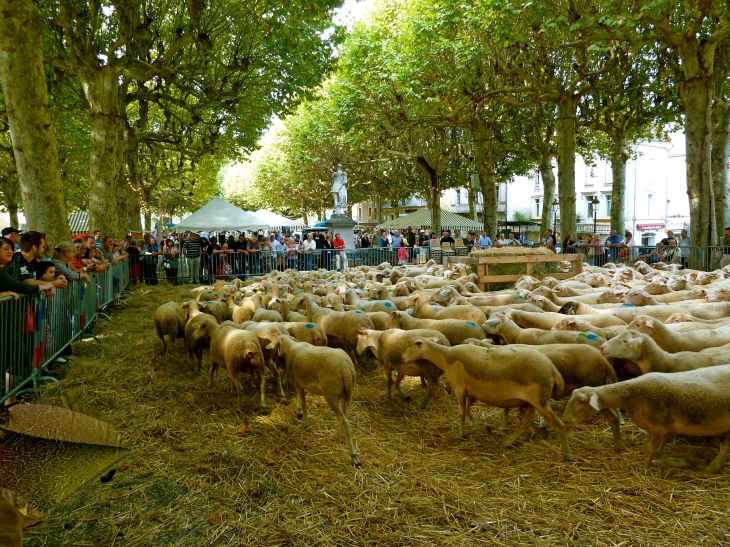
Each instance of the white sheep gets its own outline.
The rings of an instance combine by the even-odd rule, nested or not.
[[[662,349],[651,336],[635,330],[628,330],[602,345],[601,351],[605,357],[627,359],[638,367],[640,374],[645,374],[651,372],[661,372],[665,373],[680,372],[730,363],[730,358],[725,347],[709,348],[700,352],[686,351],[671,353]]]
[[[441,332],[431,329],[417,329],[409,331],[391,328],[385,331],[372,330],[368,329],[358,331],[357,354],[362,355],[368,348],[373,352],[384,372],[386,378],[387,398],[391,398],[392,376],[392,371],[396,370],[398,376],[394,386],[404,401],[409,401],[410,397],[401,389],[400,385],[403,378],[407,376],[418,376],[427,379],[429,389],[426,397],[419,407],[424,408],[437,391],[445,402],[449,416],[453,418],[453,411],[449,403],[447,393],[439,386],[439,379],[442,373],[440,369],[427,360],[415,361],[405,361],[402,356],[410,340],[416,337],[427,337],[438,340],[441,345],[450,346],[447,338]]]
[[[530,348],[516,348],[495,346],[490,348],[467,345],[446,347],[426,338],[414,338],[409,343],[402,357],[409,361],[427,359],[443,370],[459,403],[460,411],[459,433],[462,438],[465,434],[464,427],[465,416],[469,417],[476,428],[484,427],[469,413],[472,401],[479,400],[489,405],[503,408],[526,407],[522,422],[518,430],[505,441],[504,445],[514,445],[530,426],[536,409],[549,424],[557,430],[563,453],[567,457],[572,457],[564,425],[549,405],[552,392],[561,392],[564,387],[563,378],[548,358],[538,351]]]
[[[408,313],[397,311],[391,314],[390,328],[396,328],[405,330],[422,329],[434,329],[444,334],[451,345],[456,345],[461,343],[468,338],[474,338],[481,339],[485,338],[484,332],[476,322],[451,319],[438,320],[432,319],[418,319],[411,317]]]
[[[566,426],[570,427],[594,415],[605,408],[619,408],[627,411],[632,421],[649,434],[646,457],[642,471],[647,472],[655,456],[661,456],[666,439],[671,435],[708,436],[722,435],[725,439],[718,455],[709,465],[708,472],[720,473],[730,449],[730,364],[675,373],[649,373],[634,379],[598,387],[585,387],[575,390],[565,409],[563,416]],[[687,462],[681,459],[662,457],[662,461],[672,466],[687,467]]]
[[[361,466],[353,441],[347,416],[348,408],[356,378],[355,369],[347,353],[340,349],[313,346],[303,342],[297,342],[289,336],[283,336],[268,346],[271,350],[276,350],[284,359],[287,374],[292,380],[297,393],[297,415],[302,418],[305,429],[309,427],[306,405],[306,393],[323,396],[328,405],[338,418],[340,425],[334,437],[339,438],[344,431],[352,464],[356,466]]]
[[[338,312],[318,306],[312,298],[305,299],[309,315],[314,323],[322,327],[327,336],[329,347],[344,349],[350,355],[353,364],[356,364],[355,350],[357,345],[357,331],[363,329],[374,329],[373,321],[361,310]]]
[[[653,338],[661,348],[671,353],[675,353],[683,351],[690,351],[697,352],[710,347],[718,347],[730,343],[730,325],[708,330],[699,330],[688,332],[676,332],[667,325],[649,316],[639,316],[627,326],[627,330],[635,330],[647,334]]]
[[[153,319],[156,334],[162,341],[164,353],[164,361],[167,362],[169,347],[170,346],[172,346],[177,338],[185,339],[185,327],[187,319],[185,310],[175,302],[168,302],[159,306],[154,312]],[[165,342],[165,335],[169,337],[169,345]]]
[[[180,305],[188,309],[187,321],[185,327],[185,336],[186,346],[190,356],[194,358],[196,363],[196,371],[200,373],[202,366],[202,357],[204,349],[209,349],[212,336],[219,327],[219,324],[213,316],[201,312],[198,307],[198,303],[194,301],[189,301]]]
[[[212,387],[216,370],[220,366],[225,367],[237,393],[237,409],[242,410],[243,388],[239,377],[240,373],[249,372],[253,378],[259,382],[260,396],[260,410],[266,409],[265,393],[264,358],[258,338],[254,333],[226,324],[218,328],[211,338],[210,350],[211,360],[211,369],[209,387]]]
[[[615,326],[603,328],[592,325],[576,317],[571,317],[562,320],[554,325],[551,329],[556,330],[564,330],[584,332],[591,332],[609,340],[620,334],[626,329],[626,325],[620,326]]]
[[[522,329],[513,321],[502,314],[494,314],[481,326],[486,335],[499,335],[509,344],[541,345],[546,344],[570,344],[574,343],[591,345],[597,348],[606,340],[596,334],[589,332],[560,331],[537,329]]]

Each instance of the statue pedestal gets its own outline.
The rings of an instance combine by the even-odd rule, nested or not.
[[[356,223],[352,218],[345,214],[333,214],[330,219],[326,222],[329,232],[334,237],[335,234],[339,233],[345,242],[345,250],[355,250],[354,235],[354,231],[353,229]]]

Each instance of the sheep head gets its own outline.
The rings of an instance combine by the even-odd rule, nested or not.
[[[644,339],[642,335],[635,332],[625,331],[624,332],[610,340],[602,344],[600,350],[605,357],[614,358],[620,358],[632,360],[637,360],[641,358]]]
[[[594,387],[582,387],[574,391],[564,411],[562,418],[565,426],[569,428],[592,417],[602,409]]]

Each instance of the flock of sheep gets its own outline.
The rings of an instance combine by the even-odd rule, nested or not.
[[[602,267],[585,266],[585,271],[569,280],[522,278],[511,291],[482,292],[461,264],[448,271],[432,262],[421,267],[363,266],[343,271],[275,272],[245,281],[218,282],[211,288],[201,287],[195,301],[163,303],[154,313],[154,324],[166,355],[177,337],[201,370],[203,351],[210,351],[210,384],[219,366],[226,370],[238,395],[238,409],[242,404],[242,373],[249,372],[260,392],[260,409],[266,408],[266,377],[274,379],[279,398],[290,385],[297,393],[297,414],[308,428],[305,393],[322,396],[341,423],[336,436],[344,433],[352,463],[360,465],[346,416],[360,358],[370,350],[384,370],[389,398],[396,371],[395,390],[408,400],[400,385],[405,376],[418,376],[427,390],[422,406],[436,395],[454,418],[449,395],[439,379],[444,375],[459,405],[459,435],[464,436],[467,416],[476,429],[485,428],[469,411],[474,400],[505,409],[501,427],[506,428],[509,410],[517,407],[523,415],[520,425],[504,442],[513,446],[533,423],[535,411],[558,435],[564,457],[572,457],[566,429],[599,413],[610,423],[615,450],[623,450],[620,409],[649,434],[644,473],[656,456],[671,466],[689,466],[685,460],[661,456],[664,444],[669,435],[724,436],[722,448],[707,470],[719,473],[730,451],[730,329],[730,269],[703,272],[640,262],[630,268],[610,263]],[[570,397],[561,420],[551,408],[551,399]]]

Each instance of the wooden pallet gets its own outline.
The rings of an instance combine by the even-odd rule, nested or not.
[[[581,256],[576,254],[558,254],[554,255],[513,255],[482,257],[464,257],[452,256],[444,257],[444,265],[455,263],[477,265],[478,284],[482,290],[489,291],[489,283],[506,282],[515,282],[525,275],[533,275],[533,265],[539,263],[564,262],[570,262],[571,266],[569,272],[552,273],[548,276],[558,279],[569,279],[582,272],[582,263]],[[526,273],[503,275],[489,275],[489,267],[498,264],[525,264]]]

